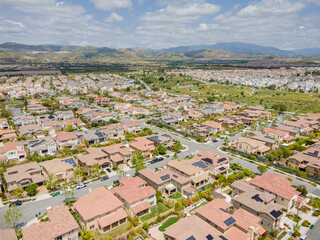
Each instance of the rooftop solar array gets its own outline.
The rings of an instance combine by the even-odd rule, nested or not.
[[[222,235],[218,236],[223,240],[229,240],[227,238]]]
[[[228,159],[224,157],[220,159],[218,159],[218,163],[222,162]]]
[[[170,178],[169,174],[165,174],[167,175],[164,175],[160,177],[162,181],[164,181]]]
[[[64,159],[60,161],[63,162],[68,163],[72,165],[76,165],[76,163],[74,159],[75,158],[67,158],[69,159]]]
[[[164,136],[170,138],[172,137],[168,134],[164,134],[161,136]]]
[[[229,214],[233,214],[233,213],[229,211],[222,208],[219,208],[220,210],[224,212]]]
[[[235,222],[237,221],[232,217],[229,218],[223,222],[227,225],[228,226],[229,226]]]
[[[161,140],[157,137],[159,136],[151,136],[147,139],[149,139],[155,142],[160,143],[161,143]]]
[[[278,211],[273,210],[269,213],[274,217],[277,218],[282,215],[282,213],[279,209]]]
[[[178,176],[174,174],[173,177],[178,178]]]
[[[204,169],[208,167],[206,164],[201,161],[199,161],[194,163],[191,165],[198,167],[199,167]]]
[[[309,152],[309,154],[316,156],[319,154],[319,151],[315,151],[312,153],[313,152]]]
[[[252,197],[250,198],[253,199],[258,202],[263,202],[263,201],[259,196],[259,194],[257,194]]]
[[[97,132],[95,133],[98,137],[103,138],[104,136],[101,132]]]
[[[194,236],[193,235],[188,238],[185,240],[196,240]]]
[[[202,160],[211,164],[213,163],[212,160],[213,159],[207,158],[202,158]]]
[[[32,145],[29,147],[35,147],[40,145],[46,141],[44,140],[40,140],[39,142],[39,140]]]
[[[226,170],[226,168],[224,167],[220,167],[219,170],[222,171]]]
[[[211,234],[210,234],[206,236],[207,240],[213,240],[214,239]]]

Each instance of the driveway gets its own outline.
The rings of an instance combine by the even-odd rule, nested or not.
[[[164,238],[163,232],[159,231],[159,229],[158,229],[160,225],[156,225],[156,226],[149,228],[149,233],[152,238],[158,240],[163,240]]]

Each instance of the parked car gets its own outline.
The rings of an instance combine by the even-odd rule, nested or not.
[[[113,171],[109,168],[106,168],[106,171],[110,173]]]
[[[10,203],[9,207],[16,205],[17,206],[21,206],[22,205],[22,201],[18,200],[16,201],[15,201],[11,203]]]
[[[157,162],[156,159],[152,159],[154,160],[150,161],[150,164],[153,164]]]
[[[157,159],[157,162],[165,160],[163,159],[165,158],[161,157]]]
[[[81,182],[76,185],[76,189],[80,189],[86,187],[86,184],[85,184]]]
[[[300,237],[299,240],[307,240],[308,239],[307,235],[304,235]]]
[[[104,181],[109,179],[109,176],[105,176],[101,178],[101,181]]]
[[[76,198],[74,197],[67,197],[69,198],[65,198],[63,202],[66,203],[67,202],[71,202],[76,200]]]

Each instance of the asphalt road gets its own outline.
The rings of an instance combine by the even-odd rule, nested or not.
[[[308,240],[319,240],[320,238],[320,220],[319,220],[314,224],[314,228],[309,230],[306,235],[308,236]]]

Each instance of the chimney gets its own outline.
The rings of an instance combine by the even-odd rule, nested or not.
[[[254,240],[254,227],[252,226],[250,226],[248,230],[249,236],[249,240]]]

